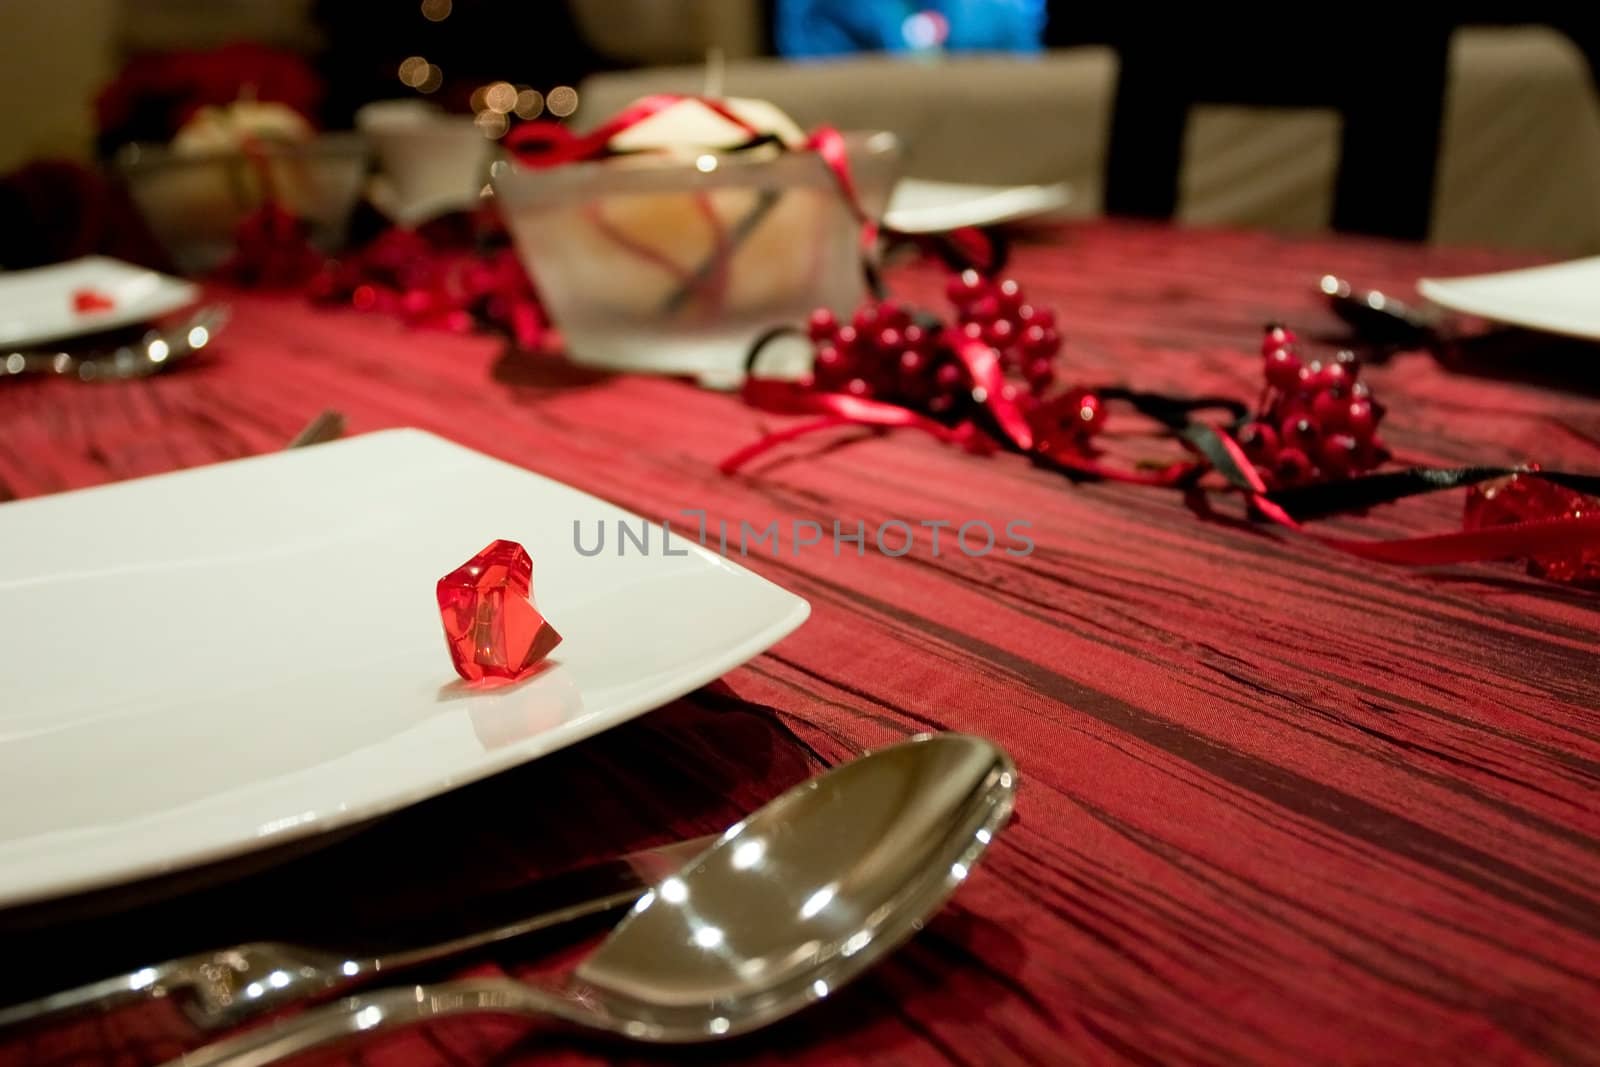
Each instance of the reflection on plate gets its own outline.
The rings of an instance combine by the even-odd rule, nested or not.
[[[936,232],[967,226],[986,226],[1059,212],[1071,202],[1070,187],[1066,184],[1011,186],[994,186],[932,181],[920,179],[904,179],[895,187],[884,220],[885,227],[904,233]]]
[[[1529,329],[1600,341],[1600,256],[1552,265],[1476,276],[1421,280],[1418,287],[1423,296],[1437,305],[1456,312]]]
[[[619,521],[637,535],[644,521],[581,492],[418,431],[389,431],[303,449],[0,506],[0,749],[0,779],[11,802],[0,806],[0,907],[100,887],[254,851],[369,819],[562,748],[677,698],[763,651],[805,620],[806,602],[717,554],[677,539],[664,555],[659,529],[649,552],[616,553]],[[533,556],[538,604],[566,636],[548,669],[519,684],[485,690],[462,684],[451,667],[433,593],[436,580],[502,536],[522,542]],[[613,540],[596,556],[578,552],[574,524],[581,524],[587,548],[602,523]]]

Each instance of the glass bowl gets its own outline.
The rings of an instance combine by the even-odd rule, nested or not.
[[[494,191],[515,246],[574,362],[613,370],[695,376],[708,386],[737,386],[752,341],[775,325],[802,324],[817,306],[847,315],[866,294],[860,224],[848,209],[833,174],[814,151],[673,156],[643,154],[539,169],[502,159],[492,167]],[[843,137],[860,206],[871,218],[881,218],[896,178],[901,154],[898,140],[887,132],[859,132]],[[809,346],[792,343],[762,354],[762,374],[793,377],[810,368]]]
[[[321,251],[333,252],[343,244],[349,220],[364,190],[370,154],[365,140],[355,133],[334,133],[296,144],[267,143],[260,150],[260,162],[236,151],[181,155],[161,145],[131,145],[119,154],[114,164],[140,213],[182,273],[204,273],[220,265],[232,251],[235,232],[241,221],[263,203],[263,170],[285,208],[308,224],[311,243]]]
[[[370,195],[374,203],[396,222],[413,226],[445,213],[476,208],[496,147],[470,115],[447,114],[415,100],[380,101],[363,107],[356,115],[356,125],[371,147],[380,177]]]

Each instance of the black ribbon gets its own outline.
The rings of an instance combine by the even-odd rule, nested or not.
[[[1294,518],[1307,519],[1348,512],[1358,512],[1414,496],[1471,486],[1487,481],[1517,475],[1536,477],[1585,495],[1600,496],[1600,475],[1515,467],[1478,466],[1442,468],[1416,466],[1403,470],[1371,473],[1271,491],[1264,495]],[[1180,436],[1197,450],[1232,486],[1250,491],[1251,483],[1214,428],[1197,422],[1180,428]]]
[[[1115,400],[1127,403],[1137,411],[1180,433],[1193,424],[1192,417],[1195,412],[1207,410],[1219,410],[1228,412],[1236,425],[1248,417],[1249,407],[1234,398],[1220,396],[1176,397],[1119,387],[1108,387],[1091,391],[1102,400]]]
[[[1276,490],[1268,497],[1298,519],[1344,512],[1359,511],[1418,495],[1475,485],[1487,481],[1521,474],[1542,479],[1586,495],[1600,496],[1600,475],[1518,468],[1473,466],[1454,468],[1413,467],[1405,470],[1380,472],[1320,483]]]
[[[779,338],[788,336],[807,337],[806,331],[792,325],[778,325],[768,329],[756,337],[748,349],[744,367],[747,376],[753,376],[759,356],[766,347]]]

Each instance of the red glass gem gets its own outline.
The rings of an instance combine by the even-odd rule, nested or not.
[[[1600,501],[1533,475],[1519,474],[1473,486],[1466,502],[1463,520],[1464,528],[1470,530],[1536,520],[1580,516],[1600,512]],[[1593,583],[1600,582],[1600,545],[1592,545],[1559,555],[1532,558],[1528,563],[1529,574],[1556,581]]]
[[[109,310],[115,307],[115,301],[109,296],[98,290],[90,288],[77,289],[73,294],[73,302],[74,310],[80,314]]]
[[[449,651],[458,674],[471,682],[490,678],[514,682],[534,672],[563,638],[535,608],[531,598],[532,561],[525,549],[515,541],[497,540],[437,583],[436,595]]]

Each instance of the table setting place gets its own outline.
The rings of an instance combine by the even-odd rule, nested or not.
[[[772,1063],[1578,1063],[1600,1051],[1600,258],[1102,217],[1073,183],[983,184],[907,172],[910,144],[895,130],[799,122],[773,101],[719,91],[650,94],[579,124],[559,92],[491,82],[460,112],[431,97],[437,68],[419,55],[399,66],[409,97],[364,103],[345,129],[323,129],[258,83],[235,100],[189,110],[169,138],[124,144],[82,188],[118,197],[130,239],[52,261],[0,272],[0,1065]],[[145,71],[100,100],[107,107],[169,83]]]

